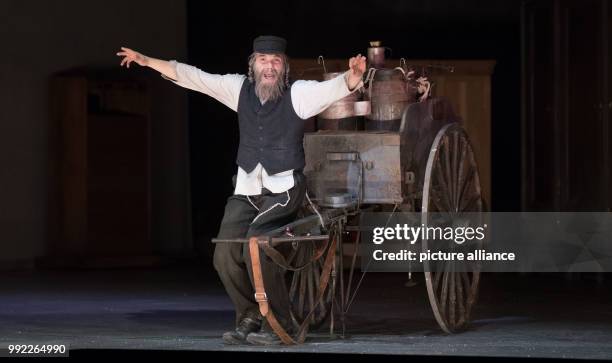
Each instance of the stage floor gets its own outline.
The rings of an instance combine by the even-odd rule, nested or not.
[[[438,327],[429,306],[422,276],[417,276],[418,286],[403,287],[407,274],[368,273],[349,313],[345,338],[330,339],[324,330],[311,334],[305,345],[289,347],[224,346],[220,337],[223,332],[232,328],[234,316],[231,304],[215,274],[204,269],[167,267],[156,269],[98,270],[25,272],[3,272],[0,289],[0,346],[11,343],[28,344],[68,344],[71,349],[111,349],[225,351],[260,351],[358,353],[405,355],[528,357],[555,357],[593,359],[612,359],[612,280],[608,275],[603,281],[592,275],[575,276],[569,281],[565,275],[549,275],[488,274],[483,276],[479,299],[470,330],[456,335],[444,335]]]

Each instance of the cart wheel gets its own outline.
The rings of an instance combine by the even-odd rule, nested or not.
[[[456,122],[444,126],[437,134],[432,144],[427,162],[424,180],[422,206],[422,222],[425,226],[433,225],[432,214],[440,213],[444,214],[448,213],[451,218],[459,213],[482,212],[483,206],[478,172],[473,151],[465,130]],[[424,261],[426,284],[430,303],[435,317],[441,329],[447,333],[457,332],[465,329],[469,323],[471,311],[477,299],[480,273],[480,264],[469,261]],[[454,252],[462,252],[462,246],[451,241],[448,248]],[[470,250],[484,248],[483,242],[469,245]],[[428,252],[428,240],[422,239],[422,252]]]
[[[306,317],[314,307],[325,257],[329,251],[325,252],[322,257],[311,263],[299,271],[287,271],[287,279],[292,320],[295,327],[298,328],[303,322]],[[316,307],[310,322],[310,329],[317,329],[328,317],[332,308],[333,289],[331,279],[323,295],[321,303]],[[295,243],[288,260],[293,266],[299,266],[308,262],[312,258],[315,248],[314,243],[304,242]],[[331,231],[330,232],[330,238],[333,238]]]

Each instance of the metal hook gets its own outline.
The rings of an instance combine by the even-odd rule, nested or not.
[[[372,81],[376,72],[376,68],[372,67],[368,69],[368,73],[366,74],[366,78],[364,83],[367,83]]]
[[[324,73],[328,73],[327,72],[325,64],[324,58],[321,54],[318,58],[317,62],[320,66],[322,64],[324,72]]]
[[[406,71],[401,67],[395,67],[394,70],[398,70],[401,71],[405,79],[406,77]]]
[[[364,84],[364,85],[369,83],[368,88],[368,94],[370,101],[372,98],[372,83],[376,72],[376,68],[371,67],[368,71]]]

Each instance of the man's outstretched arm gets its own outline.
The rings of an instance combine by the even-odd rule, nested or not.
[[[156,70],[161,73],[162,77],[169,80],[182,87],[197,91],[209,95],[236,112],[237,108],[239,95],[242,84],[246,77],[238,74],[227,74],[223,75],[207,73],[196,67],[173,60],[167,61],[146,56],[129,48],[121,47],[121,51],[116,54],[124,57],[120,65],[125,65],[129,68],[130,62],[135,62],[140,65],[149,67]]]

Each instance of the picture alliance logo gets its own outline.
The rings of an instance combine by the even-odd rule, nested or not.
[[[457,226],[453,227],[449,226],[445,227],[437,226],[426,226],[424,223],[419,226],[413,226],[406,224],[398,224],[393,227],[377,227],[373,228],[373,237],[372,242],[378,245],[390,240],[399,241],[406,241],[413,245],[420,240],[438,240],[453,241],[458,244],[462,244],[468,241],[481,241],[486,237],[485,232],[487,229],[487,223],[477,227],[467,226]]]

